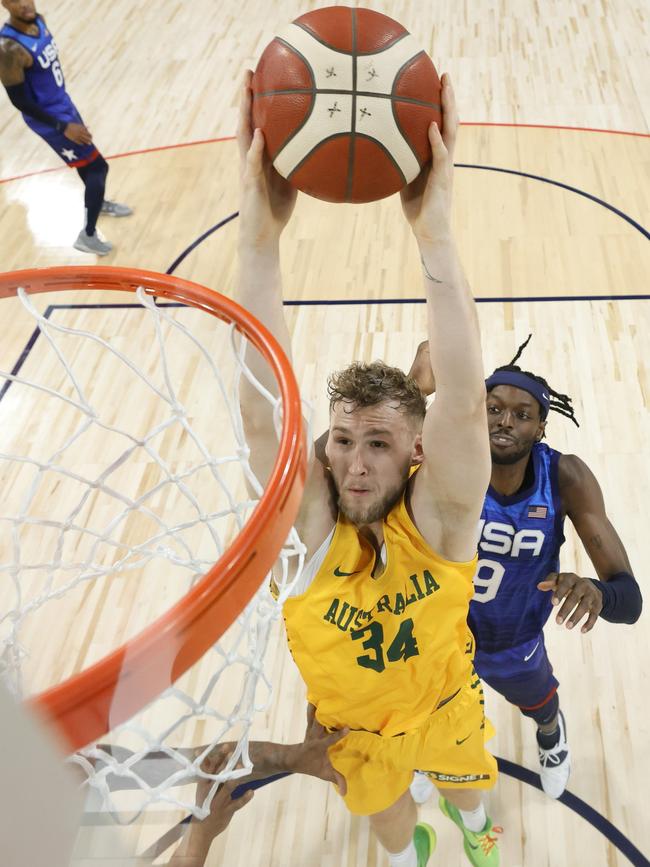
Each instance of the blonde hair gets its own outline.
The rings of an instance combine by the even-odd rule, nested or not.
[[[328,394],[331,409],[339,402],[352,403],[355,407],[366,407],[389,401],[398,403],[399,410],[421,422],[424,418],[426,411],[426,402],[415,380],[398,368],[390,366],[381,361],[368,362],[354,362],[344,369],[331,374],[328,380]]]

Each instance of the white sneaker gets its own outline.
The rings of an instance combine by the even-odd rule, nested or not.
[[[562,710],[558,714],[559,738],[557,745],[548,750],[544,749],[538,744],[541,782],[544,792],[549,796],[556,799],[560,797],[565,790],[570,774],[571,767],[570,758],[570,752],[566,736],[566,727]]]
[[[73,245],[75,249],[100,256],[107,255],[113,248],[112,243],[100,238],[97,232],[93,235],[88,235],[84,229],[82,229]]]
[[[108,200],[103,200],[100,212],[101,215],[107,215],[115,217],[123,217],[130,216],[134,211],[127,205]]]
[[[413,799],[417,804],[422,804],[428,801],[435,789],[435,787],[430,778],[425,774],[419,771],[415,771],[412,782],[410,786],[410,792]]]

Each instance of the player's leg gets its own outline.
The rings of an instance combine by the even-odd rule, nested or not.
[[[370,826],[388,855],[390,867],[426,867],[436,845],[436,836],[432,827],[425,823],[417,823],[417,807],[408,789],[390,807],[369,816]]]
[[[369,817],[371,826],[383,847],[390,853],[400,853],[408,847],[411,842],[417,820],[417,808],[408,790],[393,804],[385,810],[374,814]]]
[[[451,734],[446,752],[446,766],[450,773],[437,775],[436,785],[440,796],[439,805],[443,814],[453,821],[462,833],[464,850],[473,867],[499,867],[500,859],[498,844],[498,836],[502,829],[494,825],[485,808],[482,790],[493,786],[496,781],[496,761],[486,749],[485,743],[493,734],[491,723],[485,719],[483,687],[478,677],[474,671],[468,689],[464,690],[471,698],[471,702],[464,707],[460,706],[454,715],[449,719],[448,728]]]
[[[426,867],[436,844],[435,833],[432,828],[424,823],[417,824],[417,809],[408,789],[390,808],[369,817],[371,826],[388,855],[390,867]]]
[[[368,816],[371,826],[388,855],[390,867],[426,867],[435,848],[436,839],[434,829],[423,823],[417,824],[417,809],[408,789],[413,765],[408,742],[412,739],[419,743],[418,734],[393,737],[382,737],[373,733],[354,731],[328,749],[328,755],[333,766],[346,780],[345,804],[353,814]],[[406,749],[407,755],[405,761],[403,753]]]
[[[471,678],[450,704],[432,715],[420,752],[413,763],[423,770],[436,787],[440,795],[439,805],[444,815],[456,824],[462,834],[465,853],[474,867],[499,867],[498,835],[502,829],[494,826],[484,807],[482,791],[494,786],[497,776],[496,761],[486,748],[486,742],[493,734],[493,727],[485,717],[482,684],[473,672]]]
[[[85,211],[85,232],[91,236],[95,234],[97,222],[104,198],[106,179],[109,169],[108,164],[100,153],[96,158],[86,165],[78,167],[77,171],[85,187],[84,199]]]
[[[96,151],[96,156],[86,164],[76,165],[77,171],[85,187],[84,201],[85,207],[85,225],[74,246],[78,249],[103,255],[111,250],[113,246],[108,242],[97,237],[96,229],[97,218],[101,215],[107,215],[117,217],[122,217],[131,215],[133,210],[126,205],[105,199],[106,180],[109,169],[108,164],[101,154]]]
[[[537,725],[537,737],[541,784],[546,794],[554,798],[559,798],[567,786],[571,768],[571,761],[564,717],[559,704],[559,697],[556,690],[553,694],[540,704],[532,707],[519,706],[522,714],[534,720]]]
[[[566,788],[570,774],[571,764],[564,717],[560,710],[557,691],[559,684],[547,655],[542,633],[524,645],[494,654],[476,653],[475,665],[482,679],[508,701],[519,708],[522,714],[534,720],[537,726],[536,734],[539,754],[541,783],[545,793],[554,798],[558,798]]]
[[[61,133],[37,122],[29,122],[29,126],[69,167],[77,169],[85,187],[85,200],[86,218],[85,225],[74,244],[75,249],[99,255],[106,255],[112,248],[111,244],[100,239],[95,231],[96,221],[102,206],[108,165],[93,144],[77,144]],[[82,119],[72,105],[65,119],[71,122],[82,123]]]
[[[464,827],[475,833],[483,832],[488,824],[488,819],[483,801],[480,792],[473,790],[449,789],[438,787],[437,791],[441,798],[457,809]],[[436,789],[427,774],[418,771],[410,787],[411,794],[416,803],[426,803]]]

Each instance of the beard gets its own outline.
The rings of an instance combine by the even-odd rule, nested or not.
[[[491,459],[493,464],[505,466],[514,464],[528,457],[531,453],[534,441],[530,441],[521,445],[518,449],[510,451],[509,453],[497,452],[491,449]]]
[[[357,526],[367,525],[384,519],[401,499],[409,479],[411,463],[410,457],[402,469],[400,482],[392,489],[387,492],[378,500],[367,505],[355,507],[344,503],[339,492],[338,494],[338,506],[340,513]]]

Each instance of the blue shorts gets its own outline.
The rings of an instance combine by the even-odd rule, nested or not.
[[[523,710],[536,710],[542,707],[554,697],[560,682],[554,676],[552,667],[545,648],[543,633],[540,633],[537,637],[519,646],[488,654],[477,650],[475,655],[474,666],[481,679],[510,702]]]
[[[80,145],[75,143],[53,128],[34,119],[23,116],[28,126],[48,144],[67,165],[74,168],[80,168],[94,161],[100,154],[94,144]],[[60,119],[68,122],[83,123],[81,116],[74,106],[71,106]]]

